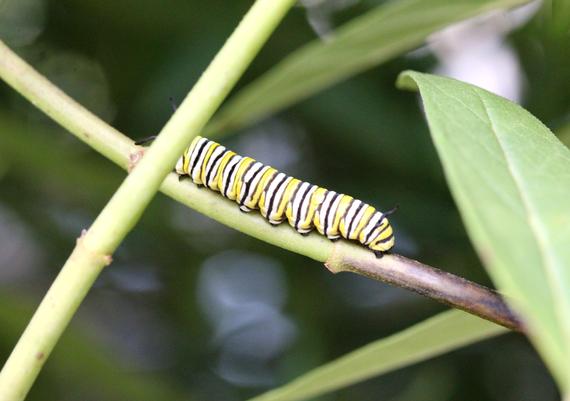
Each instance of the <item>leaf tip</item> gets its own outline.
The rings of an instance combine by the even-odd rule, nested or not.
[[[421,73],[411,70],[405,70],[400,73],[396,81],[396,87],[403,90],[414,91],[418,91],[418,85],[414,77]]]

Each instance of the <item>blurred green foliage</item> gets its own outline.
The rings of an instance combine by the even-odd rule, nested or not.
[[[410,293],[350,275],[332,276],[320,265],[242,235],[198,215],[159,195],[114,257],[114,265],[103,273],[70,327],[68,336],[75,339],[59,343],[28,398],[32,400],[164,399],[235,400],[255,395],[365,344],[399,330],[444,309],[440,305]],[[223,139],[229,146],[297,176],[359,197],[385,210],[398,202],[401,210],[393,217],[401,253],[484,284],[490,283],[473,250],[448,190],[416,98],[395,88],[394,81],[402,69],[431,70],[441,63],[441,56],[424,47],[373,68]],[[181,100],[249,6],[250,1],[183,1],[5,0],[0,3],[0,27],[14,27],[0,33],[17,52],[75,98],[122,131],[136,139],[156,133],[172,112],[168,97]],[[35,306],[67,257],[81,229],[87,227],[120,183],[124,173],[48,120],[3,84],[0,88],[0,294],[1,360],[6,358]],[[338,391],[322,399],[415,399],[419,392],[427,399],[498,400],[557,400],[555,387],[539,358],[523,338],[511,334]],[[522,104],[552,129],[563,128],[570,120],[568,13],[561,13],[555,0],[497,39],[509,47],[521,70]],[[251,66],[236,93],[301,46],[317,38],[313,27],[320,23],[333,28],[374,8],[379,1],[355,1],[329,12],[325,6],[293,9]],[[438,371],[437,380],[424,381],[426,372]],[[16,25],[3,23],[8,16]]]
[[[249,401],[289,401],[309,399],[314,396],[336,390],[358,382],[449,351],[461,346],[468,345],[504,333],[506,329],[497,325],[458,310],[452,310],[437,315],[407,329],[369,344],[307,373],[285,385],[256,397]],[[437,399],[438,390],[428,395],[428,399]],[[412,384],[409,391],[414,392]]]

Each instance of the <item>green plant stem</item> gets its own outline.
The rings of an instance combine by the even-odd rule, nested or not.
[[[45,361],[82,300],[104,266],[110,263],[112,253],[135,224],[185,147],[200,131],[227,95],[289,8],[294,4],[294,0],[257,0],[175,113],[165,126],[145,156],[125,180],[88,230],[80,238],[76,247],[42,302],[0,373],[0,401],[12,401],[24,399]],[[115,130],[99,130],[104,124],[38,74],[0,41],[0,76],[34,104],[57,121],[65,121],[63,125],[87,142],[92,144],[93,135],[104,137],[116,146],[109,145],[113,160],[123,165],[118,150],[125,151],[128,144]],[[107,151],[108,147],[101,143],[94,147],[99,151]]]

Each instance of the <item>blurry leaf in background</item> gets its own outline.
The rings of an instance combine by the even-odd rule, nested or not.
[[[453,392],[455,386],[453,381],[459,373],[445,366],[440,366],[435,363],[430,366],[422,368],[402,393],[395,397],[387,401],[440,401],[453,400],[454,395]]]
[[[302,400],[317,396],[402,367],[448,352],[452,350],[496,335],[507,330],[497,325],[457,310],[452,310],[433,317],[393,335],[369,344],[338,359],[315,369],[279,388],[252,399],[250,401],[285,401]]]
[[[45,23],[45,8],[44,0],[0,0],[0,38],[12,47],[19,47],[32,44],[43,30]]]
[[[407,72],[402,74],[398,82],[402,88],[419,89],[427,116],[432,136],[440,157],[452,192],[459,207],[471,238],[483,262],[499,288],[528,321],[530,335],[564,391],[570,391],[570,372],[567,367],[570,356],[570,245],[570,151],[539,121],[519,106],[479,88],[454,80],[421,73]]]
[[[543,11],[546,17],[549,18],[549,23],[547,27],[553,36],[563,36],[568,37],[569,33],[570,9],[570,3],[566,0],[543,0]]]
[[[293,53],[266,74],[240,92],[230,100],[206,130],[206,136],[229,130],[235,129],[289,106],[327,87],[391,58],[417,47],[432,33],[452,23],[486,11],[524,4],[527,0],[486,0],[482,1],[460,0],[451,3],[446,0],[403,0],[382,5],[362,16],[354,19],[337,30],[333,38],[329,41],[316,40]]]
[[[557,127],[570,119],[570,71],[568,67],[570,60],[570,3],[566,0],[545,0],[535,18],[512,36],[512,41],[517,47],[518,55],[526,75],[524,106],[538,118],[550,127]]]

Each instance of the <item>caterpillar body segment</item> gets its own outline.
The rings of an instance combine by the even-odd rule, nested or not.
[[[212,190],[219,192],[225,197],[236,202],[242,211],[259,210],[261,214],[270,224],[277,225],[287,220],[290,226],[305,236],[314,229],[331,240],[342,238],[359,242],[380,257],[392,249],[395,242],[392,228],[386,216],[392,212],[382,213],[371,206],[350,196],[325,189],[289,176],[251,158],[238,155],[219,144],[202,137],[196,137],[177,162],[174,170],[181,176],[189,176],[195,184],[206,186]]]

